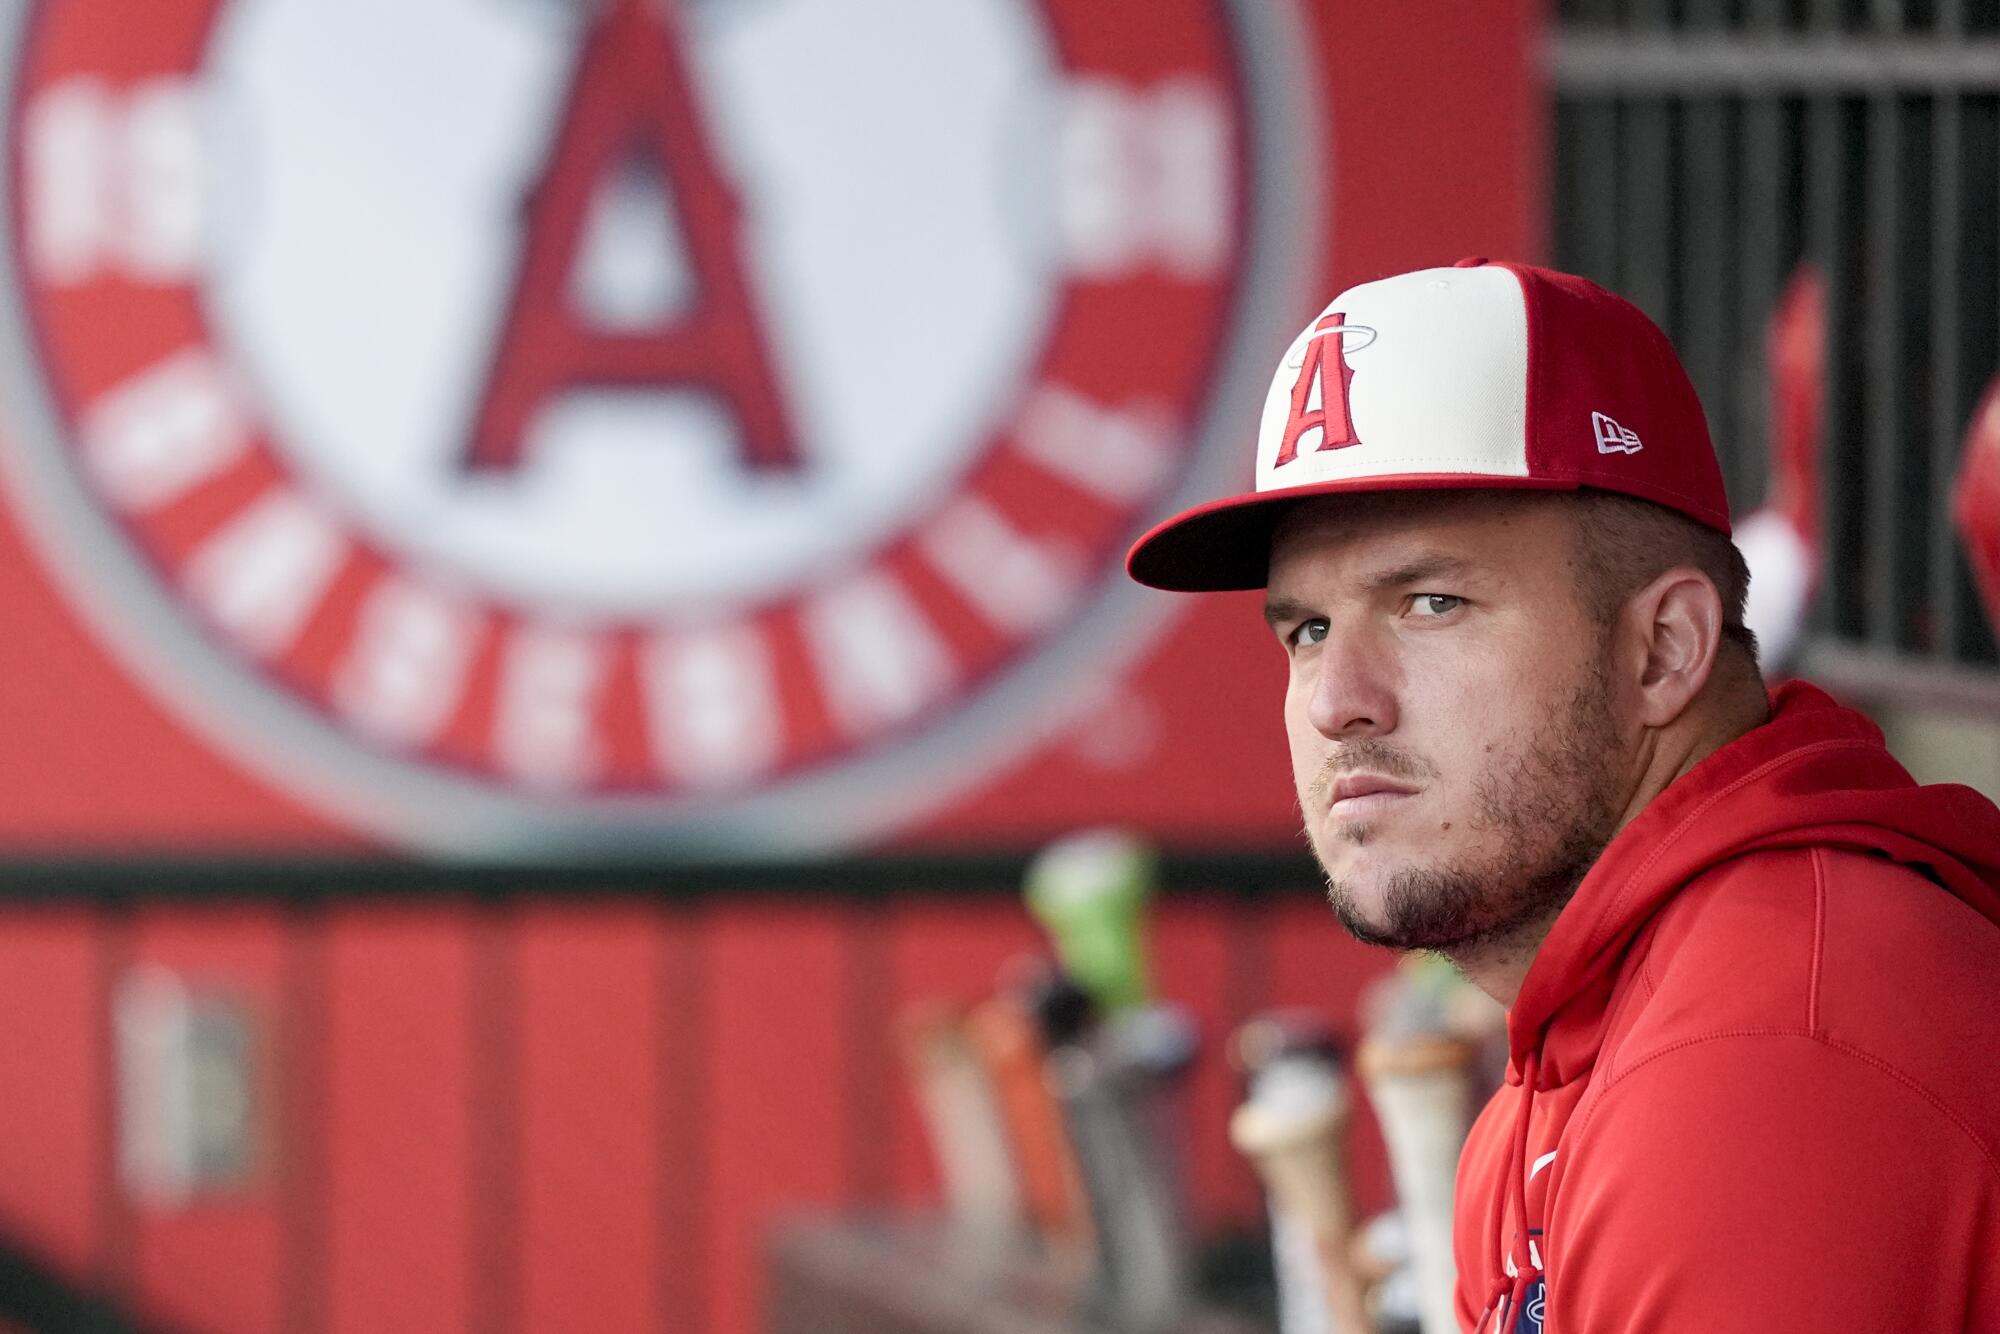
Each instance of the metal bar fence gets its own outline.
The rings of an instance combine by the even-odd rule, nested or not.
[[[1552,96],[1555,260],[1631,296],[1676,340],[1706,407],[1738,514],[1762,501],[1770,450],[1765,331],[1789,273],[1809,263],[1825,278],[1828,326],[1822,445],[1823,575],[1801,668],[1839,691],[1993,712],[2000,709],[2000,657],[1950,518],[1950,492],[1970,411],[2000,361],[2000,0],[1561,0],[1545,58]]]

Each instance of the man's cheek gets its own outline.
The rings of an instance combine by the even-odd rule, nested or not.
[[[1311,775],[1318,764],[1316,739],[1317,735],[1305,722],[1302,712],[1288,692],[1283,720],[1287,745],[1296,784],[1302,796]]]
[[[1301,812],[1308,814],[1311,803],[1311,789],[1316,769],[1316,763],[1309,757],[1294,749],[1292,756],[1292,769],[1295,795]]]

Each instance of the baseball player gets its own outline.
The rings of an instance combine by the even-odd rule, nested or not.
[[[1299,803],[1337,915],[1364,942],[1440,953],[1508,1009],[1508,1078],[1476,1122],[1459,1167],[1455,1238],[1458,1320],[1478,1331],[2000,1331],[2000,811],[1967,787],[1915,785],[1870,722],[1803,682],[1767,693],[1742,616],[1747,580],[1701,408],[1668,339],[1633,306],[1585,280],[1532,267],[1470,260],[1350,288],[1302,333],[1279,365],[1257,434],[1256,490],[1186,512],[1146,534],[1128,558],[1138,581],[1179,591],[1264,588],[1270,629],[1290,668],[1283,709]]]

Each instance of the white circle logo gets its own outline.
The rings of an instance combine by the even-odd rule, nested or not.
[[[458,854],[819,848],[854,841],[936,802],[1034,735],[1064,681],[1132,654],[1147,614],[1118,567],[1126,543],[1169,504],[1228,484],[1242,431],[1216,404],[1248,402],[1262,371],[1252,341],[1285,319],[1316,251],[1317,117],[1286,9],[1250,0],[1162,0],[1136,32],[1088,0],[825,5],[802,0],[354,0],[150,0],[109,25],[89,0],[45,0],[16,21],[6,73],[10,480],[54,565],[127,665],[245,763],[396,842]]]

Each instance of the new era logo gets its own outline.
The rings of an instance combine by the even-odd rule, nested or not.
[[[1643,447],[1638,435],[1603,413],[1593,412],[1592,419],[1598,451],[1602,454],[1617,452],[1630,454],[1639,452]]]

